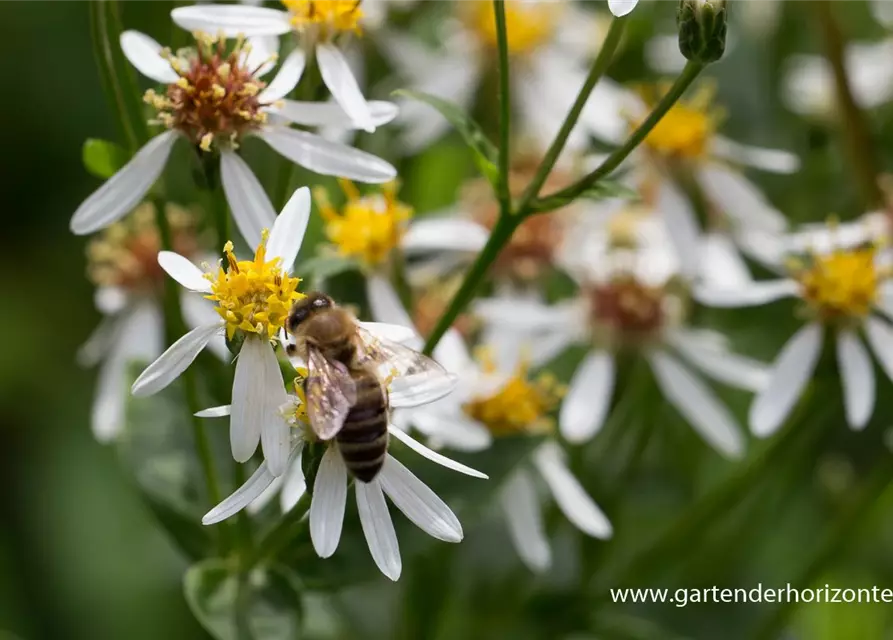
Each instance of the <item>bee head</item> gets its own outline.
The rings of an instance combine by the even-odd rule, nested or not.
[[[334,307],[334,301],[326,294],[319,292],[310,292],[303,298],[295,303],[289,313],[287,324],[288,329],[292,334],[297,330],[299,326],[316,313]]]

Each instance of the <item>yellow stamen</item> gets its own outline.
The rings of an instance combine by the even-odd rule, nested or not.
[[[279,258],[266,260],[266,244],[269,233],[265,230],[253,260],[238,261],[234,254],[232,242],[227,242],[223,249],[230,269],[225,271],[221,265],[216,275],[205,275],[211,282],[212,293],[207,298],[218,303],[217,312],[226,322],[227,337],[231,338],[238,329],[248,333],[255,333],[266,338],[274,338],[282,328],[292,304],[304,295],[296,290],[301,279],[290,276],[282,271]]]
[[[794,271],[794,276],[801,285],[803,296],[814,312],[824,320],[829,321],[851,318],[861,318],[867,316],[878,299],[880,284],[893,275],[890,270],[878,267],[876,263],[877,245],[850,249],[838,249],[826,254],[812,254],[807,261],[790,265]]]
[[[510,54],[529,54],[554,37],[563,6],[560,2],[538,1],[528,1],[524,2],[515,0],[505,3],[506,30]],[[478,0],[462,3],[465,21],[476,32],[487,45],[495,49],[497,45],[497,35],[492,3]]]
[[[371,267],[379,266],[386,262],[392,251],[399,243],[405,230],[406,224],[412,216],[412,210],[409,206],[381,193],[363,196],[353,184],[343,179],[341,185],[348,199],[340,213],[333,208],[326,193],[320,190],[313,191],[318,205],[326,225],[325,230],[328,238],[335,246],[341,255],[358,259],[365,265]]]
[[[291,23],[296,30],[303,31],[313,28],[318,29],[319,34],[322,38],[327,39],[344,32],[352,32],[361,35],[361,28],[358,22],[365,16],[360,8],[361,0],[281,0],[291,15]]]
[[[666,114],[645,138],[646,147],[664,156],[692,159],[702,158],[709,152],[710,142],[723,117],[722,111],[714,107],[715,85],[705,84],[690,99],[675,103]],[[669,89],[666,84],[657,87],[643,90],[643,97],[648,104],[655,103]],[[637,121],[630,124],[637,126],[641,123]]]

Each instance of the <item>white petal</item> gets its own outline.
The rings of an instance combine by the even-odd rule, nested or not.
[[[76,357],[78,364],[83,367],[91,367],[99,363],[110,351],[120,330],[119,323],[121,317],[114,315],[104,315],[100,322],[85,342],[78,350]]]
[[[197,296],[185,289],[180,292],[180,301],[184,319],[188,327],[192,328],[220,320],[220,316],[215,310],[215,304],[201,296]],[[225,364],[232,364],[233,356],[226,344],[225,334],[221,332],[210,340],[206,348]]]
[[[396,177],[396,171],[392,165],[375,156],[339,143],[328,141],[321,137],[310,133],[284,127],[268,127],[264,128],[257,134],[276,151],[293,162],[319,174],[336,176],[369,183],[384,183]]]
[[[504,511],[511,539],[522,561],[533,571],[543,571],[551,565],[551,552],[544,528],[542,513],[534,484],[528,473],[522,469],[511,475],[501,490],[500,503]]]
[[[472,307],[474,314],[480,317],[484,322],[494,325],[497,330],[506,329],[513,329],[524,332],[534,332],[538,334],[545,331],[568,330],[575,328],[581,322],[580,306],[574,302],[562,302],[552,305],[548,305],[539,300],[505,297],[495,297],[476,300]]]
[[[426,407],[417,411],[402,411],[395,413],[395,418],[413,426],[428,438],[430,442],[436,442],[441,446],[458,451],[472,452],[484,450],[492,445],[492,437],[489,431],[482,425],[476,421],[469,419],[460,408],[456,407],[454,412],[439,412]]]
[[[711,340],[706,339],[698,332],[683,330],[675,330],[667,333],[667,340],[688,361],[713,379],[738,388],[755,391],[765,388],[769,381],[770,374],[768,365],[734,353],[723,347],[718,348]]]
[[[310,190],[306,187],[302,187],[296,190],[274,222],[267,244],[267,253],[268,259],[280,258],[282,269],[290,273],[302,244],[309,219],[311,208]]]
[[[662,351],[655,351],[649,354],[649,361],[658,383],[664,395],[705,441],[722,454],[732,458],[741,457],[744,451],[744,440],[739,426],[728,408],[721,402],[707,385],[671,355]]]
[[[715,154],[729,160],[774,173],[787,174],[793,173],[799,169],[801,164],[799,158],[794,154],[783,150],[766,148],[742,144],[720,136],[716,136],[713,141],[712,150]]]
[[[223,521],[242,510],[272,484],[275,478],[269,471],[267,463],[263,462],[245,483],[232,494],[208,512],[202,519],[202,524],[209,525]]]
[[[781,425],[792,409],[812,375],[822,348],[823,331],[820,325],[812,323],[803,327],[786,343],[774,364],[770,380],[766,387],[756,396],[750,408],[749,421],[752,432],[759,437],[766,437],[773,434]]]
[[[304,52],[301,48],[296,48],[283,61],[276,75],[264,90],[257,97],[258,101],[263,104],[272,103],[288,95],[298,84],[305,69],[306,59]]]
[[[194,414],[196,417],[207,418],[227,417],[231,415],[231,405],[219,405],[221,406],[212,407],[199,411]]]
[[[490,230],[474,221],[455,218],[423,218],[412,222],[402,239],[401,246],[405,252],[422,252],[445,251],[478,252],[483,248],[489,238]]]
[[[295,124],[314,127],[330,127],[336,129],[357,129],[357,123],[349,117],[336,102],[311,102],[284,100],[282,105],[275,107],[274,111]],[[372,124],[376,127],[386,124],[396,118],[399,112],[398,106],[390,101],[368,101]]]
[[[371,554],[377,566],[385,576],[394,581],[399,579],[402,569],[402,565],[397,538],[381,487],[377,481],[368,483],[356,482],[355,489],[358,510],[363,531]]]
[[[201,292],[210,292],[210,283],[203,272],[194,264],[190,260],[179,254],[171,251],[160,251],[157,258],[159,264],[169,276],[182,286],[192,291]]]
[[[230,427],[230,437],[233,458],[238,462],[245,462],[253,455],[262,433],[264,434],[263,452],[270,465],[272,475],[281,475],[289,452],[287,428],[278,414],[279,408],[287,400],[275,354],[269,342],[252,334],[245,339],[236,363],[233,385]]]
[[[322,79],[334,98],[355,123],[357,127],[370,132],[375,130],[368,104],[361,91],[346,59],[340,50],[332,44],[321,43],[316,46],[317,61]]]
[[[247,37],[285,34],[292,30],[288,12],[266,8],[241,5],[221,5],[207,4],[182,7],[178,7],[171,12],[171,17],[177,25],[191,32],[200,31],[212,34],[223,32],[224,37],[233,38],[241,34]]]
[[[105,227],[121,218],[139,204],[162,172],[169,156],[172,147],[178,136],[178,132],[171,130],[154,137],[135,154],[133,158],[80,205],[70,221],[70,230],[77,235],[86,235]]]
[[[773,207],[756,186],[736,171],[719,164],[712,164],[702,168],[699,172],[701,185],[709,199],[715,203],[721,211],[746,227],[757,228],[779,232],[787,228],[787,221],[783,214]]]
[[[160,83],[167,84],[175,82],[180,78],[166,59],[159,55],[162,47],[159,43],[147,35],[135,30],[128,30],[121,33],[120,38],[120,45],[125,56],[132,65],[145,76]]]
[[[843,386],[845,410],[847,422],[852,429],[860,430],[865,427],[873,412],[875,401],[875,383],[873,365],[866,349],[853,330],[841,330],[837,337],[837,357]]]
[[[126,383],[127,353],[119,342],[112,345],[109,353],[99,370],[99,374],[96,384],[95,395],[91,411],[91,425],[94,436],[101,443],[109,442],[115,438],[123,426],[126,395]],[[127,340],[132,338],[123,334],[119,339]]]
[[[282,481],[282,476],[274,477],[273,482],[269,485],[253,500],[245,507],[246,513],[252,516],[259,514],[268,506],[281,491]]]
[[[273,55],[278,55],[279,49],[279,38],[275,36],[253,36],[246,39],[247,44],[251,46],[251,50],[245,59],[245,67],[254,72],[254,76],[258,78],[264,76],[276,66],[276,61]]]
[[[615,377],[614,357],[609,353],[604,351],[594,351],[586,356],[572,377],[567,394],[562,402],[559,417],[560,430],[563,437],[573,443],[582,443],[595,436],[601,428],[610,408]]]
[[[730,308],[763,305],[787,297],[797,296],[799,292],[799,284],[792,280],[773,280],[769,281],[755,281],[745,286],[734,288],[713,287],[708,285],[694,287],[693,296],[699,303],[713,307]]]
[[[390,425],[388,430],[391,435],[411,449],[415,451],[424,457],[445,467],[470,476],[484,479],[488,479],[487,475],[475,470],[460,463],[452,460],[426,447],[403,432],[392,425]]]
[[[280,495],[280,506],[283,513],[290,511],[297,503],[306,491],[306,484],[303,472],[302,465],[301,451],[298,451],[285,474],[282,476],[283,480]]]
[[[461,524],[447,504],[400,462],[389,454],[378,477],[384,491],[397,507],[403,512],[406,517],[429,535],[437,539],[448,542],[460,542],[463,536]]]
[[[695,213],[688,201],[670,181],[663,181],[659,188],[656,208],[665,221],[665,227],[678,257],[682,274],[690,278],[694,277],[698,274],[701,245],[699,224]]]
[[[547,442],[536,450],[533,457],[533,462],[547,484],[560,509],[572,524],[585,534],[602,539],[610,538],[613,531],[610,522],[568,468],[564,459],[564,453],[555,442]]]
[[[869,344],[888,378],[893,379],[893,329],[888,322],[879,318],[870,315],[865,322],[865,326],[866,334]]]
[[[157,359],[144,370],[133,384],[131,388],[131,393],[136,396],[146,396],[151,395],[165,388],[189,366],[214,335],[218,333],[223,327],[223,323],[204,325],[196,328],[184,335],[173,344]]]
[[[716,232],[705,233],[702,240],[700,263],[701,267],[700,275],[701,281],[713,287],[722,288],[733,288],[747,286],[752,280],[748,269],[741,255],[727,234]]]
[[[221,152],[221,175],[223,188],[235,222],[242,236],[250,246],[255,247],[260,243],[263,229],[269,229],[275,221],[276,213],[263,187],[246,162],[233,151],[224,148]]]
[[[639,0],[608,0],[608,5],[612,14],[618,17],[624,16],[630,13],[635,7]]]
[[[109,285],[98,287],[94,293],[94,305],[98,311],[106,315],[116,314],[124,309],[128,305],[130,298],[126,290],[117,286]]]
[[[327,558],[334,554],[340,540],[345,509],[347,488],[347,471],[341,458],[335,447],[329,446],[323,456],[315,482],[309,515],[311,539],[315,550],[320,557]]]
[[[378,322],[402,325],[408,327],[413,327],[413,321],[405,309],[395,289],[388,279],[380,275],[372,273],[366,280],[366,288],[367,300],[370,307],[372,317]]]

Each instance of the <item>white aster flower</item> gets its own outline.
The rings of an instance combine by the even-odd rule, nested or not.
[[[791,173],[799,167],[799,158],[788,152],[742,144],[721,136],[717,131],[722,115],[713,103],[714,89],[709,85],[704,85],[688,99],[678,101],[646,137],[642,145],[630,155],[626,165],[630,170],[627,178],[643,193],[651,193],[650,201],[666,217],[669,230],[678,249],[683,275],[692,279],[701,270],[709,274],[715,270],[712,265],[702,263],[700,223],[692,205],[677,184],[674,173],[679,172],[692,178],[695,186],[702,192],[710,217],[708,223],[712,232],[719,234],[731,233],[733,239],[739,231],[757,229],[781,234],[787,227],[786,219],[736,167],[742,165],[779,173]],[[642,91],[643,100],[629,115],[631,127],[636,127],[647,116],[650,106],[657,102],[665,87],[659,87],[652,91]],[[740,260],[733,242],[724,241],[714,247],[708,257],[726,263]]]
[[[386,501],[385,496],[414,524],[433,537],[446,542],[460,542],[464,536],[461,524],[447,504],[392,455],[388,453],[381,471],[369,483],[352,479],[362,528],[373,560],[384,575],[396,582],[403,568],[398,543]],[[335,553],[340,541],[351,475],[340,454],[336,440],[327,444],[316,476],[309,511],[310,534],[314,548],[320,557],[329,558]],[[307,490],[301,469],[301,456],[307,442],[316,442],[316,438],[309,428],[300,384],[296,384],[297,395],[290,396],[280,411],[280,419],[290,431],[293,440],[289,468],[281,482],[280,499],[284,510],[291,509]],[[217,523],[268,497],[277,480],[265,460],[243,486],[204,516],[202,522],[206,525]],[[420,455],[445,467],[470,476],[487,479],[486,475],[450,459],[426,447],[392,425],[388,430],[390,435]],[[392,339],[399,335],[404,341],[413,335],[404,328],[373,323],[362,323],[372,332]],[[391,407],[416,406],[423,398],[410,392],[392,395]],[[226,414],[228,407],[219,407],[203,413],[207,416]]]
[[[357,128],[372,132],[382,121],[380,113],[383,103],[376,105],[366,101],[348,62],[337,41],[351,34],[360,34],[364,15],[364,6],[355,0],[328,0],[324,2],[309,0],[283,0],[286,10],[247,6],[204,4],[174,9],[171,14],[175,23],[186,29],[216,33],[221,32],[227,37],[236,37],[240,34],[251,36],[278,36],[292,32],[299,36],[300,42],[291,56],[299,58],[303,67],[305,51],[314,51],[322,79],[335,100]],[[391,111],[391,118],[397,111]]]
[[[808,249],[799,251],[800,257],[789,257],[786,278],[752,283],[739,289],[712,289],[704,286],[695,292],[698,299],[714,306],[737,307],[762,305],[786,297],[799,298],[806,303],[810,319],[783,347],[772,368],[770,382],[757,394],[750,408],[749,419],[751,429],[758,437],[766,437],[776,432],[789,414],[812,377],[823,347],[826,331],[831,331],[835,341],[837,362],[843,389],[846,419],[851,429],[865,428],[873,412],[875,401],[875,376],[870,356],[859,334],[861,330],[888,378],[893,378],[893,328],[886,319],[893,317],[893,285],[889,254],[881,251],[875,243],[855,244],[852,239],[859,235],[860,225],[851,225],[838,242],[834,242],[834,229],[800,234],[788,243],[795,248],[814,238]]]
[[[433,446],[465,451],[477,451],[498,446],[499,436],[549,433],[553,425],[548,415],[557,403],[561,390],[554,378],[546,374],[531,379],[527,362],[518,358],[526,346],[511,331],[491,336],[478,354],[478,362],[472,359],[462,339],[456,331],[449,330],[434,352],[436,360],[458,377],[458,387],[448,396],[431,404],[395,412],[395,426],[407,430],[411,427],[425,435]],[[500,489],[498,496],[500,507],[519,557],[533,571],[543,571],[551,565],[551,552],[547,536],[537,487],[542,482],[566,518],[584,534],[605,540],[613,534],[610,522],[569,469],[560,446],[553,439],[548,439],[519,464]]]
[[[179,339],[141,374],[133,384],[132,393],[139,396],[151,395],[164,388],[184,372],[211,339],[225,332],[231,340],[238,331],[245,337],[236,363],[233,386],[230,436],[233,458],[240,463],[251,458],[260,440],[271,474],[281,475],[285,469],[289,452],[288,429],[275,417],[279,407],[286,401],[274,345],[278,340],[292,303],[304,295],[296,292],[300,279],[291,276],[292,267],[303,240],[310,212],[310,194],[307,188],[298,189],[275,220],[271,233],[264,233],[253,260],[238,261],[232,251],[232,242],[226,244],[227,270],[221,265],[217,273],[205,273],[179,254],[165,251],[158,254],[158,262],[168,274],[188,290],[204,294],[217,303],[218,320],[197,327]]]
[[[512,104],[517,106],[520,115],[516,121],[523,133],[537,139],[544,149],[554,138],[585,79],[594,50],[604,37],[604,24],[593,14],[570,2],[530,1],[511,0],[505,4],[513,96]],[[478,0],[456,3],[458,19],[445,24],[441,33],[442,51],[435,51],[409,36],[392,32],[379,39],[382,50],[409,88],[441,97],[468,111],[480,85],[496,63],[496,31],[492,3]],[[626,129],[620,110],[628,94],[609,79],[602,79],[594,89],[569,142],[569,148],[584,148],[590,135],[606,141],[620,142]],[[424,104],[411,100],[401,100],[400,119],[405,125],[403,143],[409,152],[418,152],[448,131],[450,125]],[[616,14],[628,13],[636,3],[630,0],[616,0],[609,3]]]
[[[374,156],[305,131],[290,128],[284,120],[306,125],[332,124],[340,121],[349,128],[352,121],[337,107],[307,103],[278,103],[298,83],[304,68],[303,54],[292,54],[283,62],[276,77],[267,85],[261,79],[270,56],[259,60],[251,47],[240,42],[227,54],[223,43],[199,33],[195,50],[181,50],[175,55],[144,34],[128,30],[121,35],[121,45],[127,59],[144,75],[167,86],[163,94],[150,90],[144,99],[157,110],[157,121],[168,130],[154,137],[122,168],[79,206],[69,224],[74,234],[87,234],[113,223],[140,202],[162,172],[175,142],[183,136],[201,153],[219,153],[221,182],[238,229],[247,242],[255,247],[260,240],[261,229],[272,226],[276,213],[259,180],[236,151],[244,136],[257,136],[287,159],[320,174],[342,176],[366,182],[383,182],[395,177],[393,166]],[[383,109],[388,120],[396,114],[392,107]]]
[[[630,350],[646,360],[663,395],[708,444],[727,457],[741,457],[745,444],[736,419],[699,375],[688,365],[719,382],[748,390],[762,389],[768,378],[762,365],[730,352],[722,334],[686,327],[686,283],[677,277],[677,259],[658,215],[644,216],[635,210],[619,215],[607,231],[581,240],[577,257],[566,256],[568,268],[580,287],[578,297],[549,306],[529,300],[498,298],[479,301],[474,308],[495,333],[515,333],[526,337],[531,343],[529,351],[535,363],[546,362],[572,344],[589,344],[592,348],[574,373],[559,413],[559,428],[566,440],[576,443],[587,441],[599,432],[610,411],[614,393],[617,353]]]
[[[826,58],[815,55],[793,55],[785,63],[782,81],[782,98],[788,108],[796,114],[824,119],[832,119],[837,111],[836,89],[832,70]],[[893,67],[888,63],[893,54],[893,38],[879,42],[847,44],[844,61],[849,86],[857,105],[864,109],[870,109],[886,103],[893,99]]]
[[[96,439],[105,443],[117,437],[124,423],[127,368],[134,361],[152,361],[163,351],[163,321],[160,300],[162,272],[156,261],[160,240],[155,221],[155,209],[151,203],[142,203],[126,218],[110,227],[87,244],[88,276],[96,284],[95,305],[104,318],[79,351],[77,360],[84,366],[100,365],[91,417],[91,426]],[[190,211],[168,204],[165,212],[173,233],[173,241],[186,255],[194,258],[197,249],[194,222]],[[185,294],[180,300],[188,324],[193,327],[209,322],[215,315],[210,304]],[[210,345],[219,356],[224,357],[228,354],[222,336],[213,339]]]

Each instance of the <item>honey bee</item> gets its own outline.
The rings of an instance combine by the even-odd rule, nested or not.
[[[323,293],[313,292],[294,304],[285,325],[296,342],[288,347],[289,354],[301,357],[307,365],[308,374],[304,384],[308,418],[315,434],[322,440],[334,440],[349,471],[358,481],[371,482],[381,470],[387,453],[390,406],[414,406],[438,399],[451,391],[456,379],[433,360],[410,348],[372,334],[358,322],[354,316]]]

